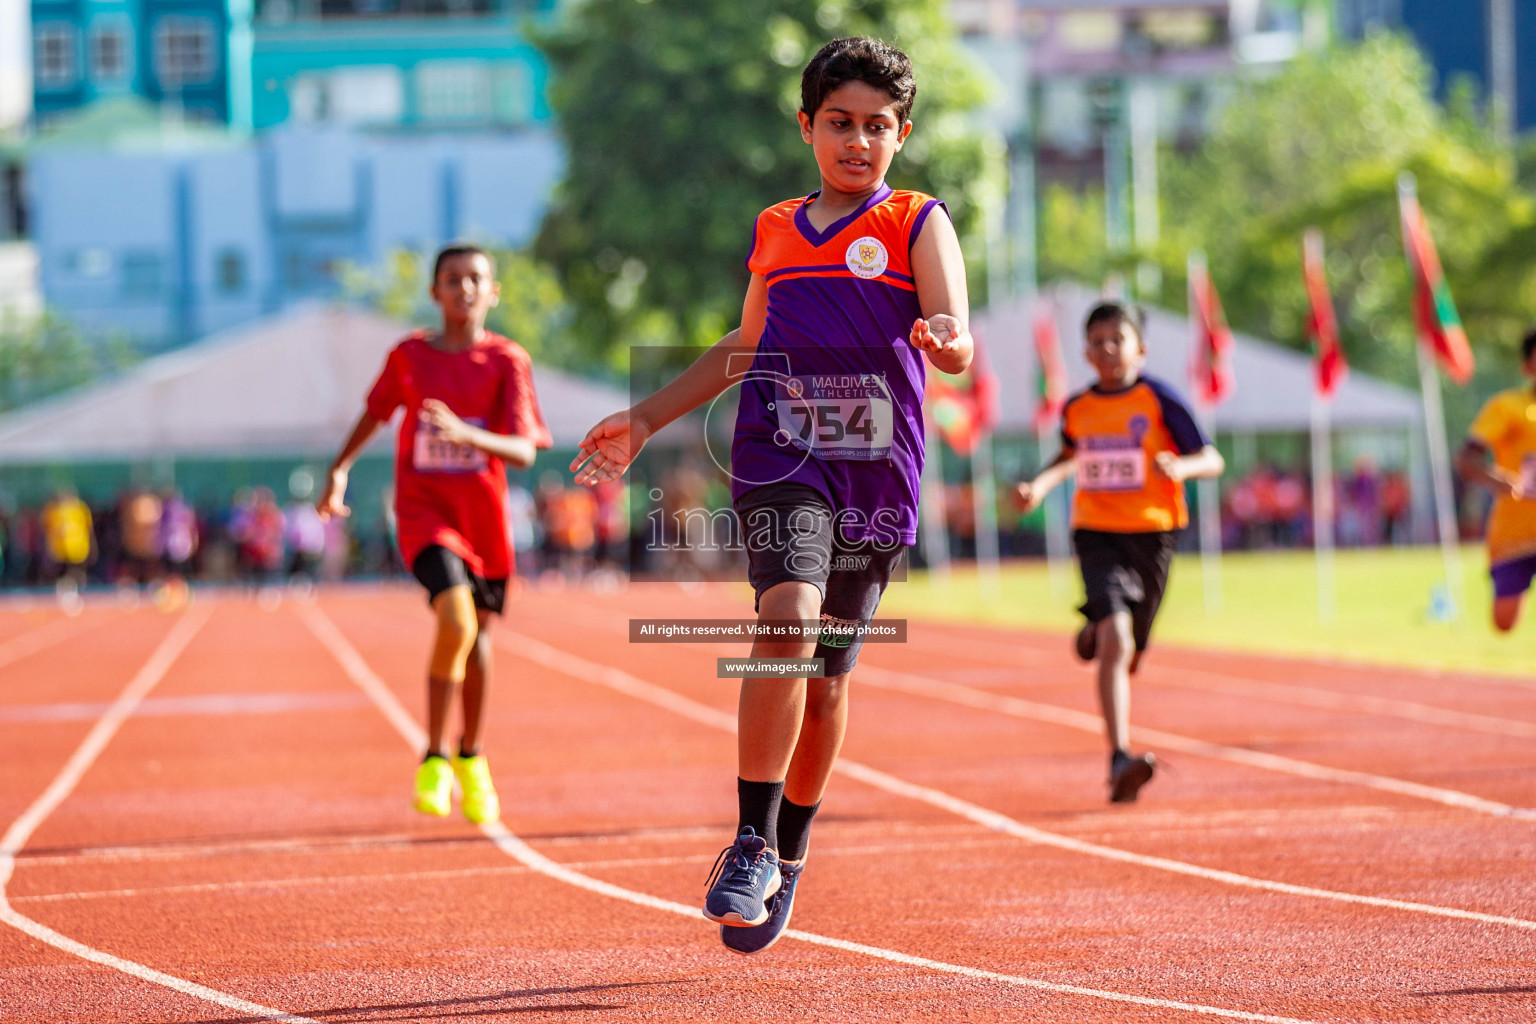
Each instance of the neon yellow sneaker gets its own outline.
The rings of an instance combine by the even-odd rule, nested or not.
[[[483,754],[470,757],[454,756],[453,769],[462,790],[462,809],[466,818],[472,823],[481,824],[498,820],[500,813],[498,795],[492,781],[487,760]]]
[[[449,815],[454,773],[447,760],[439,756],[430,756],[423,761],[416,774],[414,808],[420,812],[437,816]]]

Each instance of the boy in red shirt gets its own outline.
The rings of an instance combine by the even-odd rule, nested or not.
[[[518,344],[485,330],[484,323],[500,292],[490,255],[476,246],[452,245],[437,254],[430,294],[442,311],[442,330],[414,332],[391,351],[360,417],[331,468],[327,485],[316,506],[323,517],[349,515],[344,499],[349,470],[358,453],[400,405],[406,408],[398,433],[395,485],[398,542],[403,561],[427,590],[438,625],[428,676],[428,749],[416,777],[415,809],[439,816],[448,815],[454,776],[460,781],[465,817],[478,824],[499,818],[499,802],[481,747],[481,728],[492,660],[486,628],[490,615],[501,613],[513,562],[506,516],[506,464],[527,469],[539,448],[552,444],[534,393],[530,358]],[[447,719],[455,690],[462,686],[463,734],[451,765],[446,750]]]

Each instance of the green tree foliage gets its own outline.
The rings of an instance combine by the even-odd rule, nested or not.
[[[795,124],[802,66],[825,41],[842,35],[874,35],[903,46],[914,59],[918,85],[913,134],[891,170],[891,185],[925,190],[946,200],[965,241],[979,230],[988,176],[997,165],[996,153],[969,126],[965,114],[982,102],[984,86],[954,41],[943,0],[760,0],[747,17],[737,0],[588,0],[572,7],[565,23],[539,41],[555,69],[551,97],[570,158],[564,182],[542,232],[538,250],[556,265],[576,308],[576,344],[622,362],[629,343],[709,344],[737,323],[747,278],[744,267],[754,218],[765,206],[817,188],[817,167]]]
[[[537,363],[580,371],[593,369],[599,363],[594,355],[569,346],[570,306],[553,270],[524,250],[492,250],[502,299],[487,317],[487,328],[520,343]],[[429,294],[433,254],[398,250],[390,253],[379,267],[346,266],[341,274],[344,293],[389,317],[408,323],[429,326],[440,323],[440,315]]]
[[[112,337],[97,341],[89,340],[66,320],[52,313],[44,313],[40,318],[0,316],[0,411],[12,409],[87,383],[99,377],[121,371],[139,358],[132,346],[122,338]]]
[[[1496,145],[1465,89],[1455,89],[1444,109],[1432,99],[1432,72],[1416,49],[1402,37],[1378,34],[1359,44],[1300,57],[1275,76],[1240,82],[1198,152],[1164,151],[1160,165],[1162,240],[1157,252],[1111,256],[1103,251],[1101,226],[1084,246],[1073,233],[1092,229],[1103,203],[1103,194],[1046,196],[1042,220],[1044,252],[1062,247],[1078,258],[1047,265],[1048,274],[1096,277],[1149,257],[1162,268],[1162,293],[1142,298],[1179,310],[1186,304],[1186,257],[1191,248],[1204,250],[1233,327],[1304,349],[1307,303],[1301,271],[1301,233],[1311,225],[1324,230],[1329,274],[1345,350],[1353,366],[1407,384],[1416,380],[1410,284],[1403,253],[1396,191],[1399,172],[1412,172],[1448,278],[1480,363],[1478,386],[1451,397],[1448,410],[1457,429],[1486,390],[1509,384],[1510,356],[1524,325],[1536,317],[1536,207],[1519,180],[1515,159]]]

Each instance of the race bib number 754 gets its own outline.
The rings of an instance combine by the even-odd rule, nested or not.
[[[790,379],[779,387],[774,403],[781,437],[787,436],[788,443],[810,451],[816,457],[829,460],[874,460],[888,457],[893,440],[893,407],[877,377],[807,376]]]

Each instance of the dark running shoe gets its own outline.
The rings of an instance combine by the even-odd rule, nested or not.
[[[752,828],[744,827],[734,843],[722,851],[713,868],[703,913],[709,920],[732,927],[750,927],[763,924],[769,917],[767,901],[780,890],[782,879],[778,856]]]
[[[1078,658],[1086,662],[1091,662],[1096,658],[1097,636],[1097,624],[1093,622],[1086,622],[1075,638],[1075,652]]]
[[[1151,780],[1155,772],[1156,760],[1152,753],[1130,756],[1117,753],[1111,773],[1110,788],[1110,801],[1117,803],[1135,802],[1142,787]]]
[[[804,867],[803,863],[798,865],[781,864],[782,884],[778,891],[771,897],[767,904],[768,916],[764,923],[751,927],[721,927],[721,940],[727,949],[740,954],[749,955],[761,952],[772,946],[782,935],[790,920],[797,881]]]

